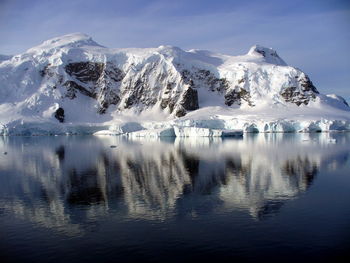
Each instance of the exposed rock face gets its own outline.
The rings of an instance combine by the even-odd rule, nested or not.
[[[308,91],[308,92],[312,91],[314,93],[319,94],[318,90],[316,88],[311,81],[307,75],[303,74],[301,78],[300,79],[300,85],[302,86],[302,90],[304,91]]]
[[[299,106],[303,104],[307,105],[310,101],[316,98],[316,94],[318,94],[319,93],[316,88],[310,80],[305,74],[303,74],[298,81],[298,86],[287,87],[283,89],[282,90],[280,94],[285,100],[286,102],[290,102],[295,104]]]
[[[98,112],[102,114],[105,113],[110,104],[117,105],[121,99],[118,95],[118,88],[125,75],[124,73],[111,62],[104,63],[92,62],[77,62],[75,63],[70,63],[65,66],[65,71],[75,80],[69,80],[64,83],[64,85],[67,89],[66,97],[74,100],[77,91],[85,95],[98,100],[100,106]],[[79,83],[84,85],[77,84]]]
[[[51,64],[49,63],[41,70],[39,71],[41,72],[39,72],[42,77],[49,76],[49,77],[53,77],[54,75],[54,74],[50,69]]]
[[[120,99],[118,95],[112,90],[102,89],[102,92],[100,97],[99,98],[100,104],[100,108],[98,109],[98,113],[102,114],[105,113],[109,106],[110,105],[116,105],[119,103]]]
[[[233,105],[234,104],[241,105],[242,101],[243,100],[247,102],[249,106],[254,106],[254,105],[251,101],[251,97],[249,91],[248,93],[245,89],[238,87],[235,88],[235,89],[228,91],[224,97],[225,99],[225,104],[229,106]]]
[[[306,96],[298,91],[297,87],[286,87],[281,94],[283,98],[284,98],[286,102],[291,102],[299,106],[299,105],[303,104],[307,105],[309,103],[310,97],[308,96]],[[311,95],[312,99],[313,98],[315,97]]]
[[[70,79],[65,81],[63,85],[66,89],[66,97],[72,99],[76,97],[78,92],[99,101],[100,107],[97,112],[104,114],[110,105],[118,105],[119,109],[129,109],[138,105],[149,107],[154,106],[159,100],[161,109],[168,109],[170,113],[175,112],[175,116],[180,117],[185,115],[189,111],[195,110],[199,108],[197,89],[205,89],[214,92],[223,92],[229,87],[229,83],[226,79],[218,78],[210,71],[196,68],[190,70],[183,69],[183,65],[177,65],[181,80],[183,84],[188,86],[184,92],[177,89],[179,84],[168,80],[171,78],[179,77],[168,72],[157,72],[160,65],[159,62],[148,63],[131,77],[118,68],[111,62],[104,63],[86,62],[76,62],[65,65],[65,72],[69,75]],[[161,99],[157,95],[158,89],[165,85],[165,88]],[[42,76],[48,76],[49,67],[42,70]],[[152,83],[156,79],[157,83]]]
[[[162,109],[166,109],[168,107],[170,113],[172,113],[174,109],[175,103],[176,105],[176,100],[172,97],[171,96],[171,92],[175,85],[175,83],[167,83],[166,88],[163,94],[163,98],[161,100],[160,106]]]
[[[63,123],[64,121],[64,109],[60,107],[60,108],[57,109],[54,116],[55,116],[55,117],[59,122]]]
[[[190,87],[189,86],[185,92],[184,91],[183,97],[180,103],[182,107],[186,110],[195,110],[199,108],[198,101],[198,95],[197,90],[194,89]]]
[[[184,83],[188,84],[193,87],[198,88],[204,87],[208,87],[209,90],[214,91],[222,92],[226,90],[229,86],[229,82],[224,78],[220,78],[216,77],[214,73],[213,73],[208,70],[193,68],[190,72],[187,68],[181,71],[181,76],[184,82]]]
[[[107,111],[110,105],[116,105],[120,110],[138,107],[152,107],[159,102],[160,108],[168,111],[178,117],[182,117],[189,111],[197,110],[200,106],[198,99],[198,90],[202,90],[222,94],[224,102],[227,106],[240,105],[245,102],[251,107],[255,106],[249,88],[249,80],[247,74],[233,83],[225,78],[219,78],[209,70],[195,67],[189,68],[181,64],[176,64],[171,67],[159,61],[148,63],[136,70],[132,67],[125,73],[112,62],[103,63],[99,62],[82,61],[66,64],[63,69],[67,75],[59,75],[49,63],[39,72],[44,79],[57,78],[54,88],[60,85],[66,88],[65,97],[74,100],[79,93],[97,100],[99,105],[97,112],[103,114]],[[305,74],[300,74],[294,86],[289,86],[281,89],[280,95],[286,102],[298,105],[307,104],[316,97],[317,90],[310,80]],[[265,51],[259,49],[254,51],[266,57]],[[274,52],[268,50],[270,56],[274,56]],[[160,70],[163,66],[164,70]]]
[[[87,96],[92,98],[96,98],[96,93],[95,93],[89,89],[86,88],[78,84],[74,81],[66,81],[64,84],[64,85],[67,89],[66,97],[71,98],[69,99],[74,99],[76,96],[77,91],[78,91]]]
[[[70,63],[65,66],[65,71],[70,75],[80,81],[84,83],[93,82],[97,82],[97,81],[100,77],[104,69],[105,65],[104,63],[88,62],[78,62],[76,63]]]
[[[137,105],[143,105],[149,107],[154,106],[159,100],[161,109],[168,109],[171,114],[176,109],[175,116],[182,117],[189,111],[195,110],[199,108],[197,89],[203,89],[224,94],[224,103],[228,106],[237,105],[241,105],[243,101],[247,102],[249,106],[254,106],[250,92],[243,88],[246,82],[245,78],[239,79],[236,85],[232,89],[232,84],[224,78],[218,78],[211,71],[197,68],[187,69],[183,65],[177,64],[176,67],[180,73],[180,77],[184,84],[189,86],[183,93],[173,90],[179,84],[167,81],[168,75],[164,72],[154,72],[160,64],[155,62],[147,64],[137,72],[132,78],[128,76],[114,64],[110,62],[105,63],[89,62],[78,62],[66,64],[65,70],[71,79],[65,81],[63,85],[66,87],[66,97],[72,99],[76,97],[77,91],[98,101],[100,106],[97,111],[103,115],[110,105],[119,105],[119,108],[129,109]],[[303,104],[307,105],[309,101],[315,98],[318,91],[307,76],[303,74],[298,80],[297,85],[283,88],[280,94],[286,102],[290,102],[299,105]],[[153,87],[165,83],[166,88],[161,99],[151,95],[157,91]],[[41,71],[41,76],[51,77],[55,75],[50,70],[50,64]],[[154,78],[160,83],[150,84]],[[258,51],[265,57],[264,50],[258,50]],[[273,52],[269,55],[273,56]]]

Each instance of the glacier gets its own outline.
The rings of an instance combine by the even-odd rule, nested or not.
[[[226,130],[214,128],[205,128],[186,126],[176,126],[175,125],[174,130],[176,137],[238,137],[243,135],[243,131],[238,129],[239,130]]]
[[[177,47],[169,46],[160,46],[156,48],[136,48],[118,49],[105,47],[95,42],[91,37],[81,33],[74,33],[48,40],[37,46],[29,49],[24,53],[11,56],[0,56],[0,135],[64,135],[69,134],[124,135],[132,137],[207,136],[221,136],[238,135],[243,132],[305,132],[350,131],[350,108],[343,98],[334,94],[321,94],[306,74],[298,68],[288,65],[273,49],[255,45],[245,55],[233,56],[198,50],[185,51]]]

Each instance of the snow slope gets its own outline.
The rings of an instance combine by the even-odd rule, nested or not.
[[[0,56],[0,134],[28,134],[94,133],[103,130],[110,130],[130,122],[136,122],[144,129],[165,129],[177,126],[232,130],[237,129],[253,132],[350,130],[350,112],[346,101],[338,95],[321,95],[305,73],[298,69],[290,66],[272,49],[254,45],[245,56],[232,56],[213,53],[209,51],[197,50],[184,51],[179,48],[170,46],[142,49],[112,49],[101,46],[85,34],[77,33],[48,40],[24,53],[13,56]]]

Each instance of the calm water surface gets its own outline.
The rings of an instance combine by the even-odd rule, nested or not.
[[[350,245],[350,133],[324,133],[320,134],[268,134],[248,135],[241,139],[204,139],[130,140],[120,137],[66,136],[50,137],[0,137],[0,250],[1,262],[169,262],[201,261],[232,262],[240,259],[245,261],[308,262],[326,260],[330,262],[346,261]]]

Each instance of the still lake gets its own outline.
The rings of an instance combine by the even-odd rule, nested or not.
[[[283,262],[332,260],[345,262],[350,250],[350,133],[318,133],[314,134],[249,134],[240,139],[174,138],[147,140],[129,140],[124,137],[65,136],[47,137],[0,137],[0,250],[1,262],[188,262],[200,261],[233,262],[233,260]]]

